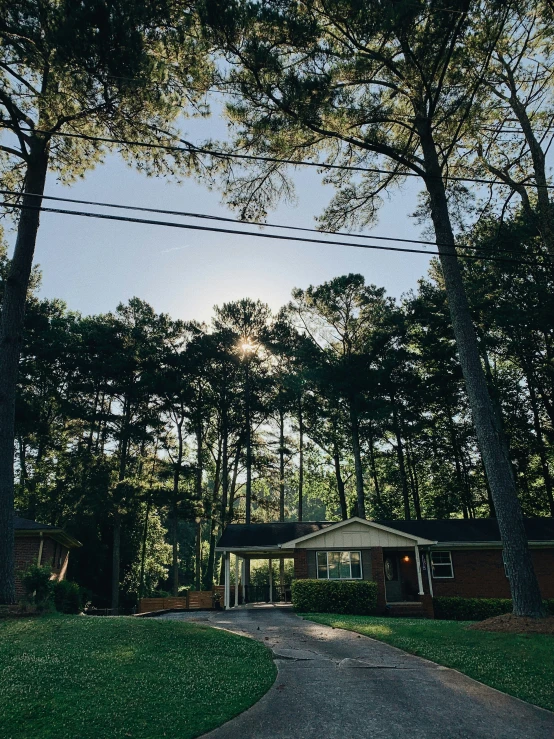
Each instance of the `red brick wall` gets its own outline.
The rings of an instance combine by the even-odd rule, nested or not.
[[[15,541],[15,574],[16,598],[21,598],[26,594],[18,574],[22,571],[26,570],[31,564],[38,562],[39,551],[40,547],[40,537],[36,536],[16,536]],[[65,578],[68,562],[69,550],[64,546],[47,537],[44,537],[41,559],[41,565],[49,565],[52,569],[52,579],[61,580]],[[54,563],[53,561],[54,553],[56,554]]]
[[[442,596],[511,598],[509,584],[505,575],[501,549],[494,550],[460,550],[451,552],[454,574],[454,579],[432,579],[434,596]],[[544,598],[554,598],[554,549],[532,550],[532,557],[542,594]]]
[[[38,561],[40,541],[39,537],[15,537],[15,575],[16,597],[20,598],[24,596],[25,592],[18,574],[25,570],[34,562]]]
[[[299,579],[308,579],[308,564],[307,551],[302,549],[294,550],[294,578]]]
[[[372,575],[373,581],[377,583],[377,610],[380,614],[386,612],[386,604],[385,581],[384,568],[383,551],[382,547],[375,547],[371,549],[372,563]]]

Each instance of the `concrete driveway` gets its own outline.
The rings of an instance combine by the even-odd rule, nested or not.
[[[277,679],[266,695],[251,708],[219,728],[205,735],[204,739],[463,739],[554,739],[554,714],[500,693],[458,673],[374,640],[353,633],[316,624],[298,618],[289,608],[268,606],[217,612],[167,614],[161,618],[194,620],[256,638],[273,650],[278,671]]]

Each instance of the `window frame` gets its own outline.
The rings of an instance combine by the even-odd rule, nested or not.
[[[363,570],[361,550],[316,550],[315,554],[316,564],[316,579],[320,580],[335,581],[363,580]],[[350,577],[340,577],[340,565],[339,568],[339,577],[335,578],[329,578],[329,554],[337,552],[341,554],[348,551],[349,557]],[[360,575],[356,577],[352,575],[352,563],[351,554],[353,553],[358,554],[359,558]],[[326,558],[326,577],[320,576],[319,563],[319,554],[325,554]]]
[[[430,552],[431,558],[430,556],[431,573],[432,579],[454,579],[454,573],[452,557],[452,552],[449,550],[431,550]],[[433,562],[433,558],[434,554],[440,554],[448,554],[451,573],[450,575],[436,575],[434,569],[435,566],[439,566],[449,564],[444,562],[436,563]]]

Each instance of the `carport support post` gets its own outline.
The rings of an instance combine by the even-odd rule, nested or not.
[[[226,551],[224,554],[224,607],[227,611],[230,607],[230,552]]]
[[[273,579],[272,562],[272,558],[269,558],[269,602],[272,603],[273,601]]]
[[[249,581],[250,573],[250,562],[248,559],[248,584],[246,581],[247,577],[246,568],[246,558],[243,558],[242,567],[241,577],[243,597],[243,604],[247,603],[246,589],[246,585],[251,583]]]
[[[416,563],[418,582],[419,591],[418,595],[424,595],[423,582],[422,583],[421,565],[420,558],[419,549],[417,544],[415,544],[415,553]]]
[[[239,603],[239,560],[238,555],[235,555],[235,600],[234,604],[236,608]]]

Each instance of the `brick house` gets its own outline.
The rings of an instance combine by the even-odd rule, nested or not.
[[[294,578],[335,579],[363,579],[376,581],[378,588],[378,610],[383,613],[433,616],[432,596],[444,596],[510,598],[510,589],[504,568],[499,530],[495,519],[461,519],[414,521],[369,521],[357,518],[336,523],[324,522],[297,522],[258,524],[229,524],[218,543],[217,550],[223,553],[226,571],[225,583],[230,583],[230,554],[236,554],[236,582],[240,581],[238,559],[294,559]],[[543,597],[554,598],[554,518],[526,519],[525,526],[534,565]],[[230,589],[226,587],[226,607],[230,604]],[[270,600],[273,600],[273,583],[270,583]]]
[[[61,528],[15,516],[14,521],[15,545],[15,570],[16,598],[22,598],[25,592],[18,574],[27,569],[31,564],[48,565],[52,568],[52,578],[58,580],[64,579],[66,574],[70,549],[81,546],[80,542],[69,535]]]

